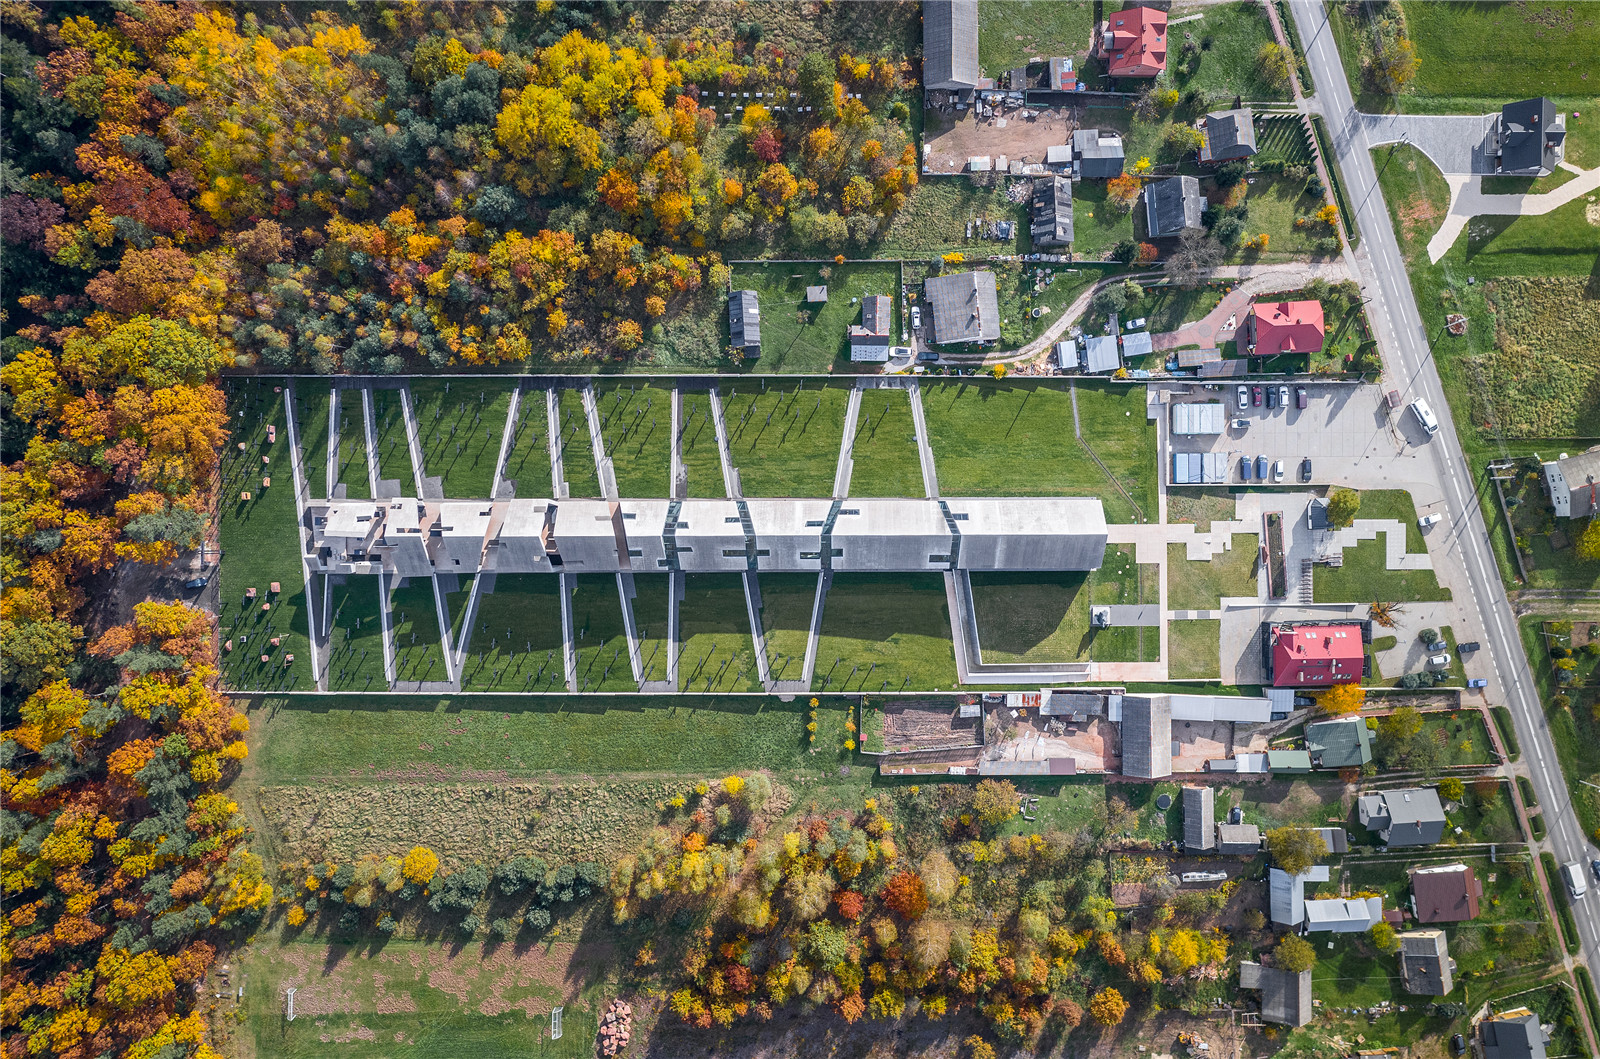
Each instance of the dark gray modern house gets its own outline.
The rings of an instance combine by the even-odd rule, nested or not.
[[[1263,1022],[1294,1027],[1304,1026],[1311,1020],[1313,1012],[1311,970],[1296,973],[1262,965],[1252,961],[1243,961],[1240,965],[1240,989],[1260,990],[1261,996],[1261,1018]]]
[[[731,293],[729,300],[730,345],[747,359],[759,358],[761,352],[760,315],[757,292],[753,290],[742,290]]]
[[[1257,153],[1257,147],[1252,112],[1248,107],[1224,111],[1208,113],[1201,123],[1200,129],[1203,139],[1199,154],[1200,163],[1218,163],[1247,158]]]
[[[1176,237],[1186,230],[1202,228],[1201,216],[1205,205],[1200,192],[1198,178],[1191,176],[1177,176],[1147,184],[1143,192],[1147,236],[1152,239]]]
[[[1545,176],[1553,172],[1564,156],[1565,116],[1549,98],[1541,97],[1504,105],[1495,127],[1493,141],[1497,149],[1497,172],[1510,175]]]
[[[1066,177],[1046,176],[1034,179],[1030,230],[1034,247],[1068,247],[1073,241],[1073,218],[1072,181]]]
[[[1390,847],[1409,847],[1435,844],[1441,840],[1446,822],[1445,814],[1435,787],[1384,791],[1360,795],[1357,802],[1358,820]]]
[[[977,87],[980,77],[978,53],[978,0],[926,0],[923,4],[923,83],[925,90],[942,90],[968,94]]]
[[[930,308],[934,343],[942,345],[997,341],[1000,336],[1000,324],[995,273],[988,271],[974,271],[927,279],[924,284],[924,292]]]
[[[1182,787],[1184,848],[1186,853],[1214,852],[1216,846],[1216,833],[1214,788],[1207,786],[1187,786]]]

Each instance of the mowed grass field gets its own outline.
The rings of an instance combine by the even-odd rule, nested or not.
[[[688,496],[696,498],[722,498],[727,495],[720,453],[708,394],[703,391],[685,391],[681,398],[681,459],[687,476]]]
[[[417,492],[417,480],[407,438],[401,392],[397,389],[373,388],[369,391],[372,404],[375,451],[377,455],[379,481],[392,480],[398,483],[401,496]],[[432,384],[434,380],[419,380],[418,385],[426,387]],[[428,422],[419,416],[419,423]]]
[[[505,479],[515,484],[516,495],[522,498],[551,497],[551,466],[549,446],[549,415],[547,405],[547,391],[541,388],[524,388],[519,402],[517,419],[503,474]]]
[[[218,600],[219,641],[233,640],[233,651],[223,653],[221,664],[224,680],[234,688],[275,690],[308,689],[314,685],[309,646],[309,602],[306,597],[284,398],[281,388],[288,380],[256,378],[230,381],[224,386],[233,433],[220,461],[219,531],[222,554]],[[277,442],[268,443],[268,426],[276,426]],[[294,664],[285,667],[284,655],[294,654]],[[256,589],[255,599],[244,599],[248,588]],[[268,590],[274,581],[281,587],[276,595]],[[281,638],[278,648],[269,643],[273,636]],[[263,488],[263,478],[271,478],[273,485]]]
[[[1172,610],[1214,610],[1219,608],[1221,597],[1256,597],[1258,589],[1256,564],[1259,553],[1259,537],[1255,534],[1233,534],[1232,550],[1226,550],[1208,561],[1191,561],[1186,556],[1186,546],[1179,544],[1169,544],[1167,570],[1168,608]]]
[[[339,450],[336,456],[337,482],[345,487],[345,497],[351,499],[370,499],[372,495],[364,423],[364,407],[361,389],[337,389],[335,393],[337,400],[336,405],[339,422],[338,439]]]
[[[1217,619],[1172,621],[1168,627],[1169,651],[1168,677],[1173,680],[1201,679],[1208,680],[1220,679],[1220,641],[1221,621]]]
[[[702,692],[760,691],[762,687],[755,655],[742,579],[737,574],[688,574],[685,597],[680,606],[680,653],[678,671],[680,690]]]
[[[590,430],[581,389],[576,387],[565,387],[557,390],[557,422],[556,427],[564,477],[571,497],[598,498],[601,494]]]
[[[486,584],[482,590],[461,673],[462,689],[480,691],[559,691],[565,688],[560,592],[560,578],[547,574],[497,574],[491,592]]]
[[[581,574],[576,577],[572,601],[574,633],[576,637],[576,672],[580,691],[638,691],[633,677],[625,628],[615,574]]]
[[[633,581],[635,595],[632,602],[635,626],[640,642],[641,674],[644,681],[664,681],[668,679],[668,665],[670,657],[669,627],[670,621],[670,579],[668,574],[634,574]]]
[[[764,372],[826,372],[836,364],[849,365],[848,326],[860,322],[861,299],[869,295],[888,295],[895,306],[892,312],[891,340],[897,344],[900,329],[898,305],[899,270],[895,262],[816,265],[793,263],[733,266],[733,290],[755,289],[760,303],[762,355],[756,363],[746,362],[747,368]],[[827,286],[828,296],[825,303],[808,303],[805,290],[811,286]]]
[[[980,0],[978,7],[979,64],[986,76],[996,77],[1011,68],[1025,64],[1035,57],[1070,56],[1084,58],[1092,45],[1094,32],[1094,4],[1080,0]],[[1075,67],[1082,69],[1084,64],[1076,61]]]
[[[1128,546],[1110,545],[1098,570],[1086,572],[973,573],[972,592],[982,658],[985,663],[1053,663],[1091,660],[1109,662],[1157,661],[1159,657],[1159,627],[1092,629],[1090,622],[1091,605],[1153,603],[1159,599],[1158,566],[1135,564]]]
[[[309,498],[325,498],[329,496],[328,481],[328,444],[330,407],[332,399],[331,389],[315,381],[297,380],[294,389],[294,403],[297,437],[300,446],[302,466]]]
[[[619,495],[625,498],[662,498],[670,495],[671,458],[671,391],[656,384],[614,382],[597,384],[595,391],[597,411],[600,415],[605,452],[611,458]]]
[[[1203,12],[1203,18],[1171,27],[1168,75],[1180,91],[1195,89],[1214,95],[1241,96],[1247,101],[1289,99],[1287,86],[1281,89],[1271,85],[1261,77],[1257,56],[1262,46],[1273,41],[1270,24],[1262,7],[1255,2],[1241,2],[1189,7],[1177,4],[1171,14],[1172,19]],[[1182,45],[1190,35],[1200,44],[1199,67],[1188,77],[1177,73]]]
[[[792,574],[761,574],[758,580],[761,598],[760,614],[769,667],[775,680],[798,679],[803,668],[818,578],[815,574],[796,573]]]
[[[843,573],[835,575],[824,604],[813,688],[820,691],[877,692],[887,690],[953,690],[958,681],[943,577],[937,573],[876,575]]]
[[[492,379],[484,381],[427,379],[411,381],[411,392],[424,458],[424,475],[441,477],[445,498],[483,498],[491,496],[494,471],[506,425],[512,386],[509,380]]]
[[[411,578],[391,592],[390,605],[393,622],[397,680],[444,680],[447,672],[443,658],[443,651],[432,580],[428,578]]]
[[[876,389],[863,390],[852,448],[853,463],[848,495],[863,497],[915,497],[925,495],[915,433],[915,424],[907,391],[898,388]]]
[[[1097,496],[1103,499],[1108,522],[1147,521],[1155,516],[1157,479],[1155,425],[1146,418],[1145,387],[1077,384],[1078,419],[1089,448],[1072,436],[1073,398],[1067,386],[1058,384],[962,381],[924,385],[923,404],[935,458],[941,495],[955,496]],[[1112,474],[1110,478],[1089,455],[1090,447]]]
[[[385,691],[388,687],[385,674],[380,577],[351,575],[332,587],[331,596],[333,609],[327,684],[329,690],[358,691]]]
[[[732,462],[738,470],[742,493],[748,497],[831,497],[840,450],[850,388],[842,385],[771,384],[764,387],[752,380],[724,387],[722,394],[723,415]]]

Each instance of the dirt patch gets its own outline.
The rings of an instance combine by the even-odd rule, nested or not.
[[[966,747],[981,742],[977,717],[961,718],[957,707],[936,704],[923,706],[912,704],[889,704],[883,710],[883,737],[885,752]]]
[[[1078,107],[1062,106],[1056,108],[1015,110],[996,118],[978,118],[971,109],[959,116],[933,111],[925,112],[926,173],[951,174],[964,172],[970,157],[1005,155],[1011,162],[1044,163],[1047,147],[1068,144],[1072,132],[1079,127]]]

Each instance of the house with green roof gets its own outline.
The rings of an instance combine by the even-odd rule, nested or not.
[[[1372,733],[1363,717],[1349,717],[1306,724],[1305,733],[1306,748],[1315,767],[1328,769],[1364,766],[1372,760]]]

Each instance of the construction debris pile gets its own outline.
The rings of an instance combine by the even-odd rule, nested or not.
[[[598,1041],[601,1056],[616,1056],[628,1045],[631,1035],[632,1010],[630,1005],[620,1000],[615,1000],[608,1005],[599,1022]]]

